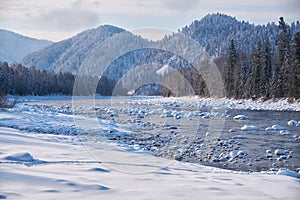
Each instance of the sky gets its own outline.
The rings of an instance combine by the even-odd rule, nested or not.
[[[89,28],[94,28],[104,24],[109,24],[117,26],[133,32],[149,35],[146,30],[151,30],[150,37],[160,37],[166,33],[175,32],[179,29],[197,19],[198,20],[210,13],[223,13],[254,24],[265,24],[269,22],[277,22],[280,16],[284,17],[286,22],[300,21],[300,0],[198,0],[0,0],[0,29],[10,30],[24,35],[40,39],[46,39],[54,41],[59,41],[70,37]]]

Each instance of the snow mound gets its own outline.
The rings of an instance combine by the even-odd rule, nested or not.
[[[284,175],[293,177],[298,178],[300,178],[300,177],[297,172],[284,168],[280,168],[276,174],[279,175]]]
[[[247,120],[250,118],[248,116],[244,115],[237,115],[232,118],[235,120]]]
[[[26,152],[24,153],[16,153],[9,156],[6,156],[4,159],[12,161],[18,161],[27,162],[31,162],[35,161],[35,160],[30,153]]]

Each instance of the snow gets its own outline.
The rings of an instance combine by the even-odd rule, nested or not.
[[[160,69],[156,71],[156,73],[163,76],[164,75],[168,73],[170,73],[168,72],[172,69],[167,65],[164,65],[164,66],[160,68]]]
[[[34,159],[30,153],[24,152],[26,153],[16,153],[6,157],[4,159],[8,160],[17,161],[33,162],[34,160]]]
[[[95,139],[89,135],[79,134],[82,130],[78,129],[74,121],[90,124],[88,117],[78,114],[73,116],[68,106],[63,104],[59,106],[43,106],[26,104],[26,97],[22,97],[24,103],[18,104],[14,109],[0,110],[0,199],[92,199],[122,199],[126,200],[139,199],[196,199],[200,196],[204,199],[298,199],[300,192],[299,175],[295,172],[285,169],[281,169],[277,172],[255,172],[251,173],[234,171],[188,163],[180,162],[183,150],[174,156],[175,161],[152,156],[149,152],[143,151],[137,146],[130,147],[122,144],[109,143]],[[219,116],[213,113],[193,113],[186,111],[181,111],[174,109],[184,105],[207,107],[213,104],[206,103],[207,100],[200,102],[195,97],[179,99],[172,99],[155,98],[141,101],[155,104],[157,101],[171,107],[165,110],[172,117],[178,116],[185,117],[192,115],[206,116],[206,114],[211,114],[211,118]],[[125,127],[117,126],[111,121],[98,119],[99,127],[86,126],[84,130],[93,134],[100,129],[104,132],[112,132],[117,135],[127,134]],[[232,159],[238,156],[242,158],[249,156],[247,151],[241,149],[232,151],[225,154],[220,159]],[[146,109],[140,110],[132,110],[124,108],[124,112],[136,112],[139,117],[146,116],[150,111]],[[287,155],[286,150],[276,148],[278,157]],[[176,130],[179,126],[165,123],[166,128]],[[105,110],[109,113],[116,114],[112,108],[97,108]],[[232,138],[241,139],[248,139],[242,135],[236,135]],[[252,130],[254,126],[245,125],[245,130]],[[34,100],[38,101],[38,97],[28,97]],[[92,110],[96,107],[87,107],[88,110]],[[222,107],[222,103],[213,103]],[[160,113],[165,113],[163,108]]]
[[[217,107],[226,109],[249,110],[264,110],[285,111],[300,111],[300,101],[296,101],[293,103],[289,103],[287,98],[277,99],[272,99],[265,101],[262,99],[255,100],[247,99],[240,100],[223,98],[202,98],[195,96],[188,96],[184,97],[178,97],[160,98],[156,100],[162,102],[179,102],[183,104],[189,105],[193,107],[206,108],[208,109]]]
[[[205,199],[298,199],[300,186],[298,180],[294,178],[297,173],[282,169],[277,174],[273,173],[247,173],[237,172],[187,163],[173,161],[167,166],[163,167],[152,165],[151,171],[147,171],[142,173],[135,173],[123,172],[117,169],[124,167],[121,162],[116,164],[113,169],[109,163],[101,163],[94,160],[81,144],[74,142],[73,136],[65,136],[22,132],[15,129],[1,127],[0,130],[0,138],[1,154],[4,156],[12,155],[11,152],[31,152],[32,157],[45,161],[44,163],[27,166],[22,162],[8,162],[4,159],[0,159],[0,164],[1,186],[0,195],[9,199],[121,199],[194,199],[200,196]]]

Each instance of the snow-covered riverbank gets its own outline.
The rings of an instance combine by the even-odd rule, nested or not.
[[[168,98],[127,98],[124,104],[122,99],[114,100],[108,100],[108,106],[102,101],[92,106],[87,102],[89,98],[82,100],[83,105],[72,111],[71,97],[54,98],[24,97],[14,109],[0,110],[0,199],[121,199],[195,199],[201,197],[205,199],[297,199],[300,194],[300,183],[297,172],[286,169],[250,173],[222,169],[184,162],[179,162],[171,159],[155,157],[140,147],[149,145],[157,149],[163,139],[173,138],[174,144],[180,148],[187,144],[184,130],[186,123],[197,123],[198,117],[205,122],[210,122],[210,117],[217,120],[224,110],[241,108],[248,110],[247,106],[251,105],[250,110],[255,108],[253,103],[222,99],[217,100],[209,99],[200,99],[196,97]],[[297,113],[293,112],[295,119],[290,126],[286,120],[281,125],[290,130],[292,134],[284,135],[277,134],[283,139],[292,140],[297,144],[298,140],[294,140],[293,135],[299,136],[299,130]],[[229,139],[234,147],[245,148],[244,144],[251,138],[245,131],[236,133],[234,129]],[[255,119],[241,115],[235,119],[231,116],[225,118],[238,121],[232,122],[240,128],[244,121],[250,121]],[[98,111],[97,127],[91,126],[90,115],[94,111]],[[241,157],[233,157],[239,165],[251,156],[246,153]],[[298,110],[298,103],[286,105],[282,110]],[[204,147],[210,145],[200,141],[197,151],[205,153]],[[133,138],[135,130],[142,130],[146,132],[138,136],[143,138]],[[288,165],[298,155],[297,151],[293,151],[291,159],[286,160]],[[231,147],[230,141],[227,146],[214,148],[224,151]],[[275,108],[274,105],[269,107],[260,105],[261,110]],[[101,139],[114,139],[115,143],[108,142]],[[285,100],[280,100],[276,105],[283,105]],[[98,137],[100,132],[104,132],[104,137]],[[217,142],[226,143],[227,139],[223,139]],[[276,163],[276,156],[271,155]],[[270,134],[263,129],[265,135]],[[123,124],[116,123],[123,120]],[[162,130],[166,135],[160,134]],[[266,127],[273,124],[265,124]]]
[[[1,176],[0,183],[0,199],[90,199],[181,199],[196,199],[200,197],[206,199],[296,199],[300,196],[300,184],[298,179],[289,176],[263,173],[244,173],[173,161],[167,167],[163,168],[152,165],[152,171],[138,174],[119,171],[109,167],[106,163],[99,163],[92,158],[79,141],[76,141],[76,136],[66,136],[28,133],[9,128],[0,128],[0,172]],[[121,169],[124,163],[115,163]]]

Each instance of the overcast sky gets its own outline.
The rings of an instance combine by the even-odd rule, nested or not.
[[[14,31],[24,35],[42,39],[47,39],[57,41],[67,38],[86,29],[96,27],[103,24],[112,24],[126,29],[131,31],[136,29],[153,28],[153,27],[172,31],[176,31],[196,19],[200,19],[209,13],[214,13],[218,12],[234,16],[238,19],[257,24],[265,24],[273,21],[277,23],[279,17],[283,16],[287,22],[300,20],[300,0],[201,0],[105,0],[0,0],[0,28]]]

